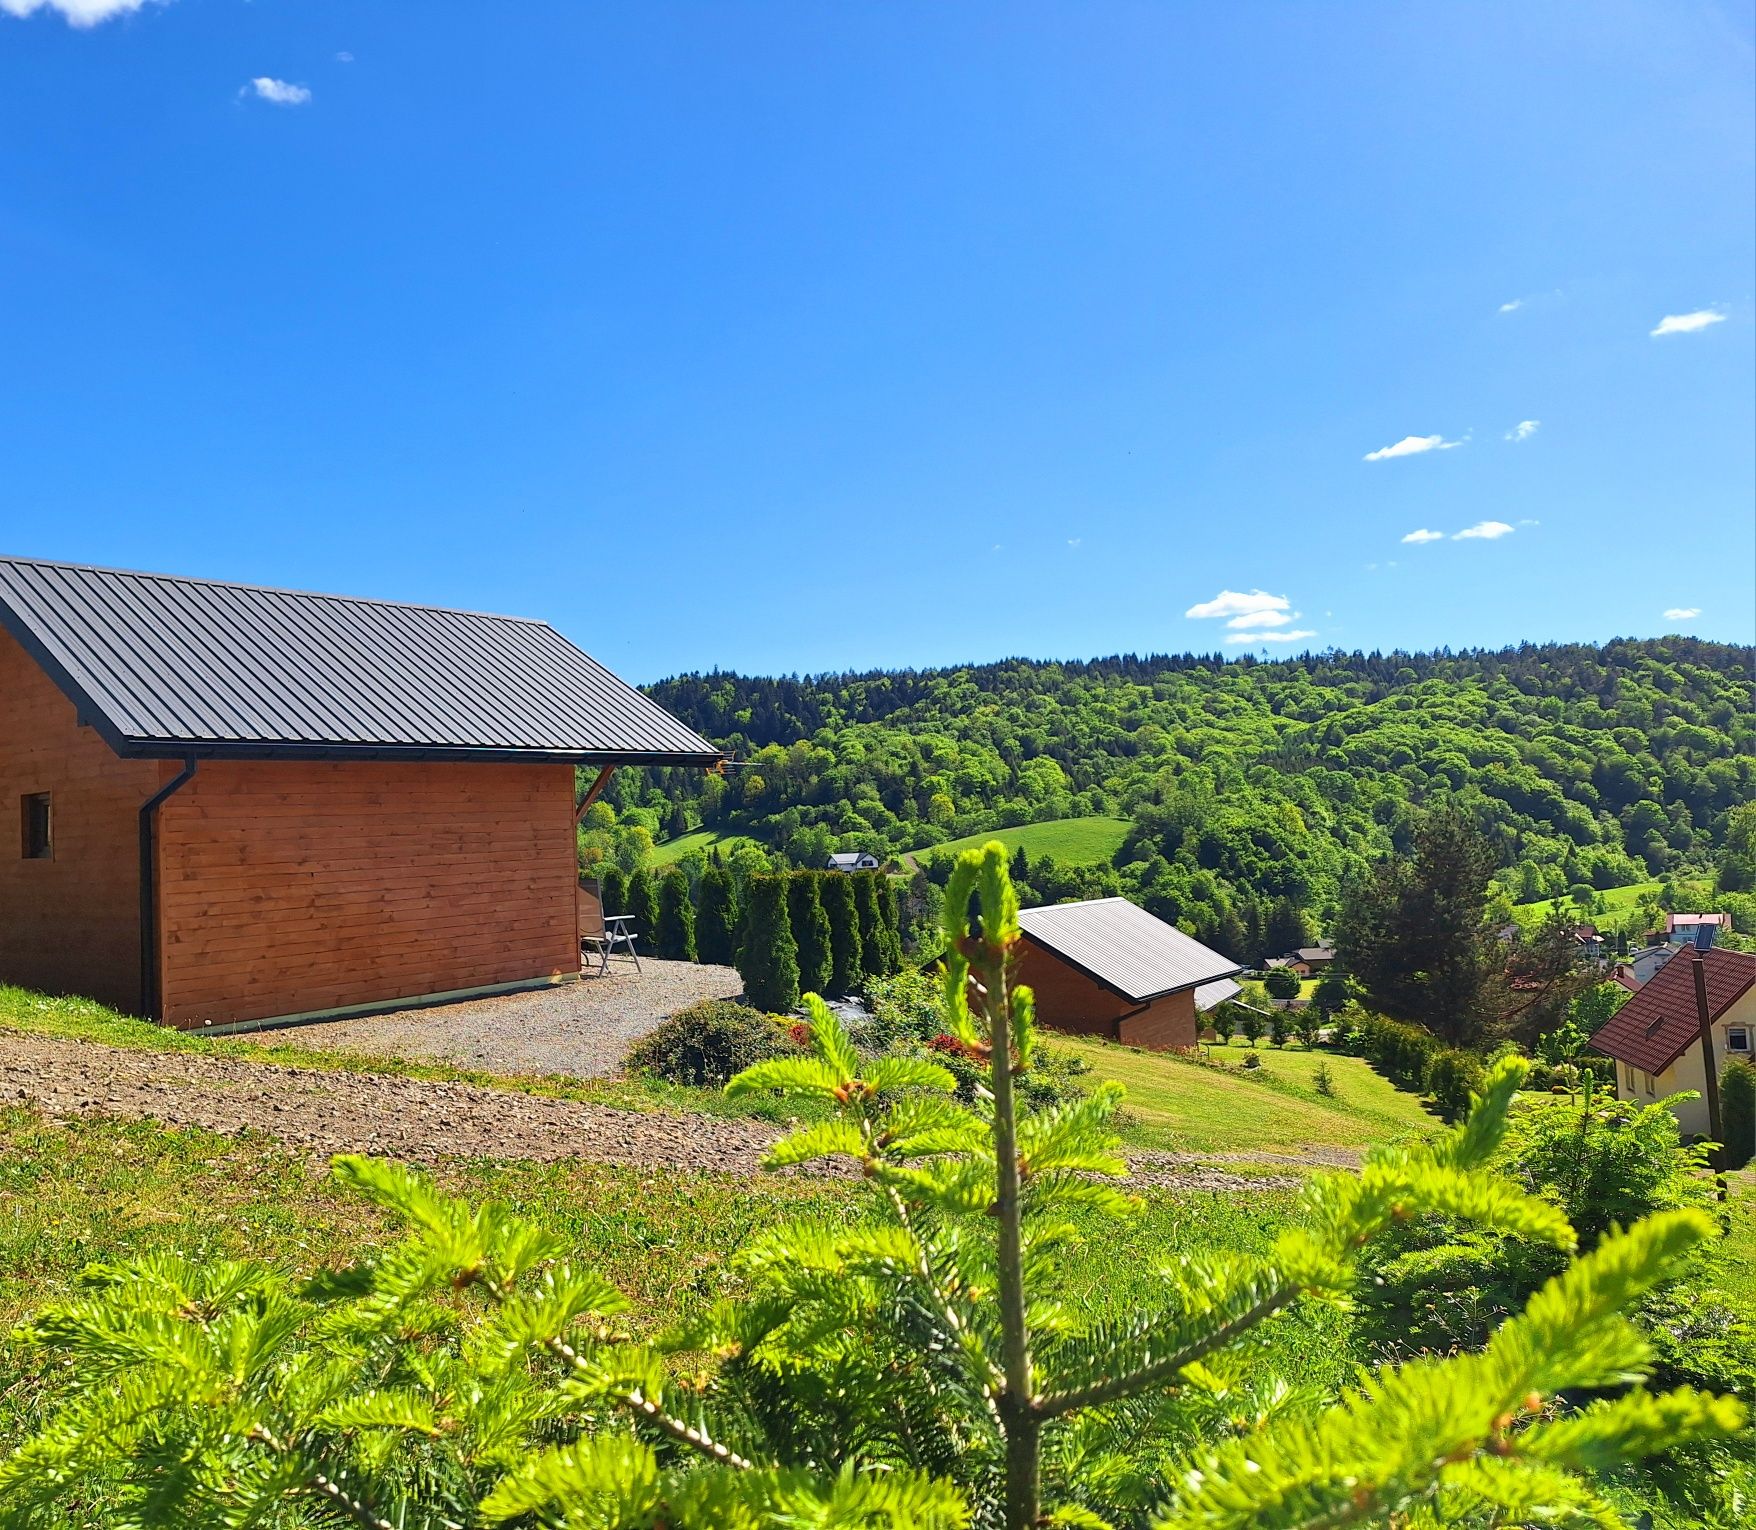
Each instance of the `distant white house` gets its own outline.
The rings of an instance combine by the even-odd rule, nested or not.
[[[1731,914],[1715,912],[1711,913],[1673,913],[1667,916],[1665,928],[1666,941],[1675,944],[1685,944],[1694,941],[1698,927],[1705,925],[1711,926],[1721,933],[1728,933],[1732,927]]]
[[[825,869],[845,873],[876,870],[880,868],[881,863],[878,857],[867,851],[832,853],[827,860]]]
[[[1613,979],[1631,991],[1639,991],[1677,952],[1679,947],[1668,944],[1659,944],[1630,952],[1615,963],[1611,973]]]

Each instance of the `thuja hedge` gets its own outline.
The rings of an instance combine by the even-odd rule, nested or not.
[[[1483,1072],[1482,1060],[1475,1054],[1447,1046],[1425,1028],[1375,1015],[1367,1015],[1355,1027],[1361,1053],[1394,1081],[1410,1089],[1431,1094],[1438,1109],[1447,1120],[1458,1120],[1467,1111],[1472,1093],[1480,1089]]]
[[[736,962],[750,1000],[770,1009],[792,1008],[801,992],[825,990],[838,997],[862,991],[867,980],[898,973],[902,963],[897,902],[882,872],[843,873],[803,870],[767,877],[751,876],[746,888],[746,915]],[[771,884],[774,889],[772,898],[757,893]]]
[[[1722,1127],[1725,1139],[1723,1168],[1730,1170],[1742,1168],[1756,1153],[1756,1067],[1745,1061],[1735,1061],[1727,1067],[1721,1079]]]

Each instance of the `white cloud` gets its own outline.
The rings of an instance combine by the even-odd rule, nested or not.
[[[1224,589],[1212,600],[1199,603],[1189,608],[1185,614],[1187,618],[1202,619],[1291,610],[1288,597],[1272,595],[1257,588],[1247,594]]]
[[[1537,526],[1541,524],[1540,520],[1535,518],[1521,518],[1518,523],[1519,526]]]
[[[1516,442],[1523,442],[1535,434],[1540,427],[1541,422],[1533,419],[1521,421],[1511,430],[1506,433],[1505,439]]]
[[[344,50],[336,53],[335,56],[336,61],[346,64],[354,63],[354,55],[349,51]]]
[[[1503,315],[1515,312],[1523,306],[1525,301],[1521,298],[1517,298],[1501,304],[1498,308],[1498,313]]]
[[[1439,531],[1425,528],[1421,528],[1404,535],[1400,540],[1406,544],[1422,544],[1444,539],[1445,534]]]
[[[1686,314],[1665,316],[1655,328],[1650,331],[1650,335],[1655,338],[1675,334],[1693,333],[1725,320],[1726,315],[1714,309],[1701,309]]]
[[[1447,441],[1439,433],[1427,436],[1408,436],[1393,444],[1365,454],[1364,460],[1370,462],[1415,455],[1434,450],[1449,450],[1461,445],[1462,441]]]
[[[27,17],[39,9],[47,9],[61,14],[72,27],[90,28],[116,16],[140,10],[147,0],[0,0],[0,11],[18,17]]]
[[[1491,540],[1500,538],[1513,533],[1515,527],[1505,522],[1493,520],[1485,520],[1454,534],[1452,539],[1480,539]]]
[[[308,103],[313,97],[309,88],[270,77],[255,77],[250,82],[249,88],[257,98],[278,105],[294,106]]]
[[[1301,613],[1289,613],[1285,611],[1266,610],[1264,611],[1243,613],[1228,620],[1226,624],[1229,629],[1253,629],[1286,626],[1298,618]]]
[[[1225,643],[1235,645],[1262,643],[1288,643],[1310,639],[1318,634],[1314,630],[1300,629],[1285,631],[1250,632],[1236,633],[1226,636]]]
[[[1082,543],[1082,538],[1077,537],[1067,539],[1067,545],[1071,548],[1077,549]]]
[[[1689,621],[1698,617],[1701,613],[1700,608],[1686,608],[1674,607],[1664,611],[1663,618],[1668,621]]]

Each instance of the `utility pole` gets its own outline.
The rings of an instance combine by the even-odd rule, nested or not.
[[[1703,1049],[1705,1070],[1705,1091],[1709,1120],[1709,1135],[1715,1143],[1724,1143],[1720,1110],[1719,1091],[1710,1012],[1707,994],[1703,943],[1698,940],[1691,953],[1699,1032]]]

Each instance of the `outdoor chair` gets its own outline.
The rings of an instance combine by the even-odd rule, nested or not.
[[[606,915],[603,908],[601,881],[583,876],[579,879],[579,928],[583,969],[604,975],[612,957],[632,962],[637,973],[641,971],[636,947],[637,935],[632,916],[623,914]]]

